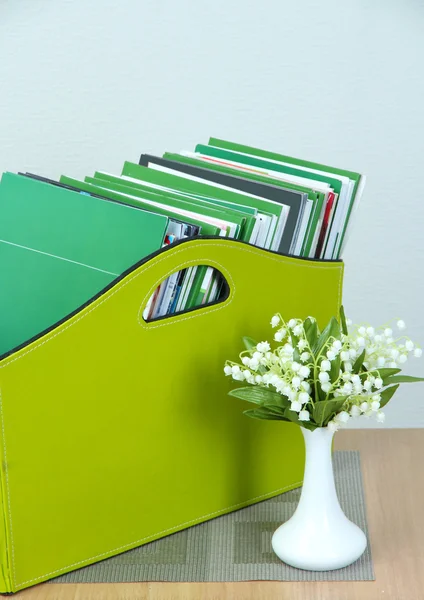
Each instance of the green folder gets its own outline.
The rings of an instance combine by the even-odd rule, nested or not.
[[[5,173],[0,184],[0,312],[3,316],[0,332],[0,356],[53,325],[88,301],[134,264],[161,247],[168,224],[168,218],[125,205],[93,197],[23,176]]]

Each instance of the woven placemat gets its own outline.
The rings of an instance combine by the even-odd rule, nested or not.
[[[51,580],[52,583],[125,582],[165,581],[172,582],[203,582],[261,580],[296,581],[358,581],[375,579],[369,546],[361,558],[354,564],[342,569],[324,572],[310,572],[291,567],[281,562],[273,553],[271,547],[271,537],[276,528],[293,514],[300,496],[300,488],[190,528],[95,564]],[[359,453],[351,451],[334,452],[333,460],[337,492],[342,506],[347,516],[368,534]]]

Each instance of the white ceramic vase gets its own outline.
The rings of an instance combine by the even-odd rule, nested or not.
[[[346,517],[340,506],[335,487],[331,453],[333,434],[327,427],[311,431],[301,428],[304,437],[306,449],[306,460],[303,486],[300,500],[294,515],[276,530],[272,539],[272,547],[277,556],[286,563],[297,568],[316,571],[324,571],[342,568],[356,561],[363,553],[367,545],[366,537],[361,529]]]

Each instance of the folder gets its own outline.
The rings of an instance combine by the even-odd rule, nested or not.
[[[268,319],[278,311],[285,318],[315,316],[321,327],[340,309],[343,277],[343,262],[318,261],[289,257],[233,240],[216,238],[192,238],[166,247],[137,262],[90,301],[46,332],[42,332],[0,360],[0,593],[14,592],[302,485],[304,450],[300,429],[294,424],[251,420],[242,415],[246,404],[227,395],[233,384],[222,374],[225,359],[237,360],[243,334],[262,342],[273,335]],[[226,281],[226,293],[219,302],[146,324],[141,311],[158,284],[175,271],[204,263],[219,270]],[[9,317],[0,311],[2,322]]]
[[[139,259],[159,249],[162,245],[168,222],[166,217],[114,202],[93,197],[23,176],[7,173],[2,176],[0,187],[0,312],[3,317],[0,323],[0,355],[21,344],[63,319],[99,292]]]

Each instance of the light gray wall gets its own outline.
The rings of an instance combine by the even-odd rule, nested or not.
[[[272,0],[203,1],[183,0],[0,0],[0,170],[27,170],[54,177],[64,173],[80,177],[98,168],[117,172],[125,159],[137,159],[141,151],[160,153],[166,150],[192,149],[197,141],[207,141],[210,134],[364,172],[369,178],[346,252],[345,307],[354,320],[370,320],[374,325],[401,316],[408,323],[410,336],[424,344],[423,294],[424,224],[423,182],[424,178],[424,4],[418,0],[348,0],[294,1]],[[424,388],[417,384],[402,390],[387,410],[387,426],[424,427]],[[424,376],[424,360],[411,361],[410,373]]]

